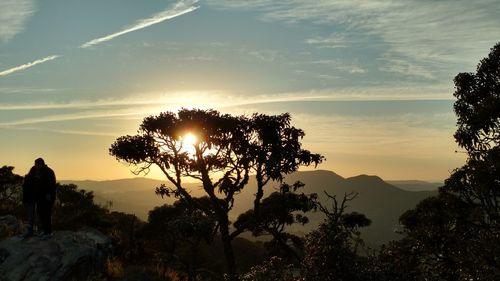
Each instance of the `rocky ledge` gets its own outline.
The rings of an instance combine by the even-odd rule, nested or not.
[[[12,236],[20,231],[21,225],[15,216],[11,215],[7,215],[5,216],[0,216],[0,240],[6,237]]]
[[[94,229],[85,229],[77,232],[69,231],[55,231],[53,237],[47,240],[41,240],[36,237],[24,239],[14,236],[0,241],[0,281],[15,281],[70,280],[88,280],[90,276],[96,276],[103,268],[107,258],[111,251],[111,243],[110,239]]]

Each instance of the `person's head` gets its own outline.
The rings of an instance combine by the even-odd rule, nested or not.
[[[43,158],[39,158],[35,160],[35,167],[40,168],[44,167],[45,165],[45,160],[44,162]]]

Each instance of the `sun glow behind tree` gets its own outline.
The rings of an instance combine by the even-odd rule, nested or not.
[[[197,137],[194,133],[190,132],[188,132],[183,135],[180,138],[181,152],[185,152],[189,154],[187,155],[194,156],[196,152],[196,146],[199,142]]]
[[[215,110],[181,109],[177,114],[172,112],[163,112],[158,115],[145,117],[136,136],[127,135],[120,137],[111,145],[110,152],[116,159],[136,166],[136,174],[149,171],[150,167],[155,166],[161,169],[170,184],[158,187],[155,193],[165,196],[172,196],[184,200],[194,208],[214,216],[217,222],[219,232],[223,245],[229,280],[237,280],[236,264],[231,241],[249,228],[253,220],[248,221],[233,230],[229,215],[235,201],[235,196],[247,186],[251,173],[255,173],[257,183],[252,217],[256,219],[260,218],[260,209],[264,195],[264,187],[271,181],[282,181],[285,175],[295,172],[302,166],[317,165],[325,159],[322,155],[313,153],[301,147],[301,141],[305,134],[302,130],[292,126],[290,114],[284,114],[272,116],[256,113],[251,116],[233,116],[229,114],[222,114]],[[184,177],[189,177],[201,183],[205,195],[210,204],[204,205],[197,201],[182,182]],[[194,156],[183,150],[182,146],[193,147],[195,151]]]

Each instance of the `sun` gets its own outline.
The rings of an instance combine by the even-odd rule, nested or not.
[[[187,133],[183,136],[182,137],[182,141],[183,145],[188,146],[192,146],[196,144],[197,142],[197,137],[192,133]]]
[[[198,140],[196,136],[192,133],[189,132],[181,136],[181,141],[182,149],[187,152],[191,154],[194,154],[195,152],[195,145],[197,144]]]

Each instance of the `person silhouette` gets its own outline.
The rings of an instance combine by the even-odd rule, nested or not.
[[[44,160],[41,158],[37,158],[34,165],[26,176],[23,185],[23,201],[26,207],[28,223],[26,231],[22,236],[25,238],[32,236],[35,218],[35,208],[42,227],[42,232],[40,235],[40,239],[45,240],[52,237],[52,207],[55,201],[56,179],[54,171],[46,165]]]
[[[25,231],[21,236],[23,238],[27,238],[33,236],[34,231],[36,206],[35,193],[33,180],[34,176],[34,167],[32,167],[29,172],[25,175],[24,180],[22,186],[22,199],[26,212],[27,221],[27,225]]]

